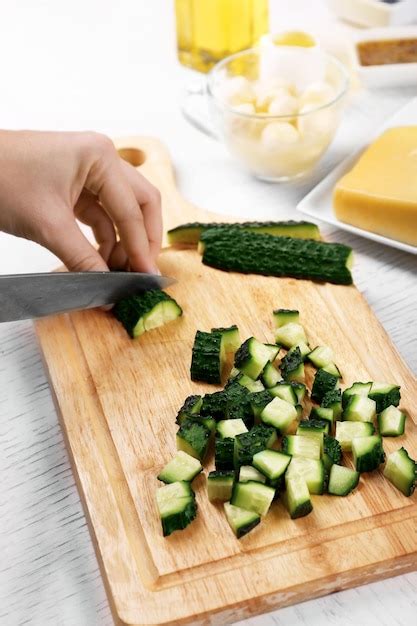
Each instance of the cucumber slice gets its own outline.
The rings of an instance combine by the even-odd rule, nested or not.
[[[234,470],[234,452],[235,438],[222,438],[216,435],[215,442],[215,464],[216,470]]]
[[[206,455],[208,448],[211,432],[203,423],[198,422],[192,418],[188,418],[182,422],[176,436],[177,449],[182,451],[202,461]]]
[[[315,459],[320,459],[321,453],[321,444],[318,438],[314,438],[303,435],[286,435],[282,441],[282,451],[293,456],[300,456]],[[323,437],[322,432],[321,435]]]
[[[342,397],[342,406],[344,409],[347,405],[351,396],[355,395],[368,396],[372,386],[372,382],[355,382],[351,387],[344,390]]]
[[[297,403],[301,403],[303,400],[306,394],[306,387],[305,383],[293,382],[288,383],[290,384],[292,388],[295,393],[297,399]]]
[[[121,322],[128,333],[133,338],[138,337],[145,332],[152,330],[178,318],[183,313],[181,308],[176,301],[163,291],[159,290],[149,290],[141,294],[127,297],[118,302],[113,309],[113,313],[117,319]]]
[[[172,483],[180,481],[187,481],[191,482],[202,470],[202,466],[199,460],[180,450],[177,453],[174,458],[167,463],[158,475],[158,479],[165,483]]]
[[[343,412],[342,419],[348,421],[352,421],[373,422],[376,416],[376,402],[368,397],[357,395],[351,396],[347,405]]]
[[[243,465],[251,465],[253,457],[256,453],[273,446],[277,439],[277,435],[275,429],[264,424],[255,425],[248,433],[243,433],[235,437],[234,442],[234,465],[236,472]]]
[[[341,379],[342,375],[339,369],[336,365],[335,363],[328,363],[327,365],[322,368],[322,369],[331,374],[335,376],[339,379]]]
[[[229,471],[213,471],[208,474],[207,481],[207,492],[209,501],[220,501],[224,502],[229,501],[232,493],[234,478],[234,470]]]
[[[233,438],[237,435],[248,431],[242,419],[230,419],[228,420],[222,420],[217,423],[217,432],[221,438]]]
[[[251,393],[248,398],[252,409],[255,420],[255,422],[258,422],[262,411],[269,402],[271,402],[271,395],[268,389],[260,392]]]
[[[276,343],[282,345],[288,349],[301,343],[307,343],[307,339],[305,331],[302,325],[294,322],[290,322],[280,327],[276,330],[275,337]]]
[[[299,477],[303,478],[306,482],[310,494],[322,495],[324,491],[326,480],[326,474],[323,462],[320,460],[303,457],[292,457],[291,462],[288,468],[286,475],[288,479]]]
[[[188,417],[199,413],[201,409],[203,401],[202,397],[199,395],[189,395],[186,399],[177,414],[176,421],[177,424],[181,424],[182,421]]]
[[[342,413],[342,394],[340,389],[335,389],[326,393],[323,398],[321,403],[321,407],[326,408],[330,408],[333,412],[333,416],[332,420],[340,420]]]
[[[401,398],[400,391],[400,387],[396,385],[374,382],[373,383],[368,397],[376,402],[376,411],[379,413],[386,409],[389,405],[398,406]]]
[[[314,365],[318,368],[322,368],[329,364],[334,363],[334,356],[333,352],[330,347],[324,346],[318,346],[311,351],[307,356],[308,360]]]
[[[293,386],[289,383],[285,382],[281,382],[268,390],[270,395],[274,397],[277,397],[295,406],[298,401],[297,393]]]
[[[234,379],[237,383],[245,388],[252,393],[258,392],[264,390],[264,386],[260,380],[254,380],[245,374],[241,374]]]
[[[385,457],[382,444],[382,438],[376,434],[371,436],[363,437],[355,437],[352,441],[352,451],[355,468],[358,472],[369,472],[378,468],[380,464],[384,461]]]
[[[203,332],[198,330],[196,333],[192,350],[192,359],[190,372],[191,374],[191,380],[205,382],[213,384],[221,384],[221,373],[223,360],[222,345],[222,335],[219,333],[211,333]]]
[[[289,381],[302,382],[305,376],[304,371],[304,367],[303,358],[301,354],[300,348],[298,347],[291,348],[283,359],[282,358],[280,369],[284,380]]]
[[[284,474],[291,460],[291,456],[274,450],[264,450],[254,455],[253,462],[254,467],[263,473],[268,479],[270,485],[276,487],[278,484],[279,480]]]
[[[273,316],[275,328],[279,328],[289,323],[293,323],[297,324],[299,321],[299,311],[295,310],[283,309],[277,309],[273,311]]]
[[[339,442],[343,451],[351,451],[352,447],[352,441],[354,438],[371,436],[375,432],[374,425],[370,422],[347,422],[336,422],[336,430],[335,437]]]
[[[235,355],[235,360],[234,364],[236,368],[254,380],[256,380],[261,374],[266,364],[271,361],[271,348],[260,342],[252,336],[242,344]],[[279,349],[276,345],[278,354]]]
[[[271,344],[267,343],[263,345],[268,348],[270,354],[270,358],[269,359],[272,364],[276,359],[280,350],[280,346],[276,344]]]
[[[313,509],[309,490],[305,479],[299,476],[293,476],[286,479],[286,493],[285,491],[284,501],[291,518],[294,519],[308,515]]]
[[[324,435],[323,450],[322,460],[327,471],[329,471],[333,464],[340,464],[342,457],[342,449],[340,443],[337,439],[333,437],[328,435]]]
[[[338,383],[339,377],[336,375],[327,371],[325,368],[317,369],[314,380],[312,390],[311,396],[314,401],[321,402],[328,391],[333,391],[336,387]]]
[[[240,467],[239,472],[239,482],[244,483],[244,482],[253,481],[264,483],[266,483],[266,476],[259,471],[254,467],[249,465],[245,465]]]
[[[240,538],[249,532],[260,523],[261,518],[258,514],[233,505],[228,502],[224,504],[225,515],[229,525],[237,538]]]
[[[250,481],[245,483],[235,483],[232,494],[231,500],[231,504],[256,513],[262,517],[266,515],[275,496],[275,489],[256,481]]]
[[[329,423],[329,428],[332,423],[333,425],[334,417],[333,409],[329,408],[319,407],[312,407],[311,412],[309,418],[311,420],[325,420]]]
[[[319,442],[320,446],[320,453],[323,453],[324,438],[324,434],[328,434],[329,428],[329,423],[324,420],[302,420],[299,424],[297,428],[296,435],[300,435],[313,438]]]
[[[225,353],[235,353],[241,344],[239,330],[236,325],[233,325],[229,327],[212,328],[211,331],[213,333],[220,333],[222,338],[223,349]]]
[[[389,455],[383,473],[388,480],[407,497],[412,495],[415,489],[417,478],[417,463],[412,459],[410,457],[407,451],[402,447]]]
[[[383,436],[399,436],[403,435],[405,430],[406,414],[400,411],[398,408],[391,405],[385,409],[377,417],[379,433]]]
[[[194,493],[189,482],[181,481],[165,485],[157,490],[156,494],[157,504],[162,525],[163,535],[166,536],[177,530],[183,530],[194,520],[197,514],[197,507]]]
[[[342,496],[346,496],[357,487],[360,476],[359,472],[344,466],[333,464],[330,470],[328,489],[328,493],[333,495]]]
[[[267,389],[273,387],[281,381],[282,377],[274,365],[269,361],[265,366],[262,372],[261,376],[261,380],[263,384]]]
[[[281,433],[287,433],[294,425],[298,417],[296,408],[291,404],[276,396],[262,411],[260,417],[263,423],[274,426]]]
[[[308,343],[301,341],[296,344],[293,348],[298,348],[300,351],[303,360],[304,362],[307,356],[311,351],[311,348]]]

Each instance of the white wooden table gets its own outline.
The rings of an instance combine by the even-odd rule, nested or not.
[[[170,146],[181,188],[193,202],[209,209],[255,217],[283,218],[294,215],[294,203],[335,163],[354,148],[356,140],[413,95],[407,92],[366,95],[356,101],[322,167],[311,181],[294,189],[258,183],[236,168],[220,145],[196,134],[179,116],[180,91],[190,74],[175,63],[171,1],[126,0],[117,3],[112,0],[41,0],[12,2],[2,16],[0,124],[5,128],[93,129],[115,135],[136,133],[158,135]],[[0,597],[0,625],[5,626],[110,626],[112,622],[102,582],[47,383],[32,325],[25,323],[0,325]],[[325,227],[327,237],[348,243],[356,249],[355,280],[410,367],[417,371],[417,325],[415,319],[417,300],[416,258]],[[410,626],[416,624],[417,596],[417,572],[310,602],[242,622],[248,626],[280,624],[319,626],[329,625]],[[53,256],[33,244],[0,234],[0,273],[50,270],[57,263]],[[274,4],[274,25],[312,24],[329,18],[319,1],[293,0],[291,4],[293,14]]]

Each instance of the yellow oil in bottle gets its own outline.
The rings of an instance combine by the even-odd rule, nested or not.
[[[251,47],[257,43],[260,37],[268,31],[269,19],[268,0],[175,0],[178,55],[180,62],[184,65],[206,73],[216,62],[231,54]]]

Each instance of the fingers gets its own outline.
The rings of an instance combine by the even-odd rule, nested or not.
[[[101,142],[100,155],[88,173],[85,188],[97,195],[105,211],[113,221],[118,230],[122,244],[128,256],[131,269],[135,271],[150,272],[156,272],[155,261],[151,254],[147,233],[142,212],[131,186],[122,168],[122,162],[112,144],[105,138],[98,141]]]
[[[149,243],[150,253],[155,262],[160,252],[162,239],[162,220],[161,199],[160,192],[143,176],[133,167],[128,163],[122,160],[122,168],[134,192],[137,201],[141,208]]]
[[[75,215],[81,222],[91,227],[95,238],[99,246],[99,252],[108,265],[109,260],[116,245],[117,241],[115,229],[112,221],[94,196],[85,189],[78,199],[75,209]],[[127,257],[124,262],[126,263]]]

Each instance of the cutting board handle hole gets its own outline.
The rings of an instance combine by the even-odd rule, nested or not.
[[[121,148],[118,151],[119,156],[124,160],[131,164],[132,166],[137,167],[141,166],[145,162],[146,158],[146,154],[141,150],[137,148],[129,147]]]

